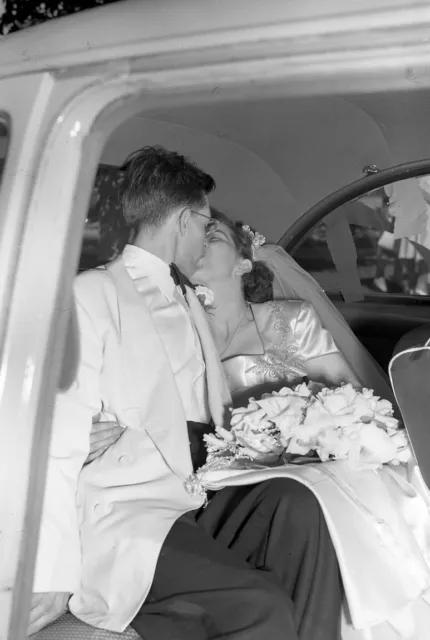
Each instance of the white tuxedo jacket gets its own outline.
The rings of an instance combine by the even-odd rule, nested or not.
[[[184,513],[199,507],[204,500],[187,492],[184,483],[192,471],[186,419],[166,352],[142,295],[138,293],[120,257],[106,268],[86,272],[76,279],[75,294],[78,316],[81,359],[76,379],[70,390],[57,396],[34,591],[73,591],[70,608],[77,617],[90,624],[115,631],[123,631],[142,605],[150,588],[161,547],[173,523]],[[193,292],[189,289],[187,297],[200,339],[205,360],[211,414],[215,424],[222,424],[225,407],[231,402],[221,365],[201,306]],[[127,428],[119,440],[102,456],[86,467],[81,468],[88,454],[92,417],[100,411],[106,420],[116,419]]]

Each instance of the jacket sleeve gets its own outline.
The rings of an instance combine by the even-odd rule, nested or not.
[[[93,416],[101,410],[100,377],[102,366],[103,345],[93,320],[79,298],[75,296],[79,334],[79,345],[80,355],[76,378],[69,388],[64,392],[57,394],[53,420],[47,474],[34,581],[33,592],[73,592],[79,583],[80,571],[80,546],[76,497],[78,477],[89,451],[89,436],[91,429]]]

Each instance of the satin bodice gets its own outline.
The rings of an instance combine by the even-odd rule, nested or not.
[[[234,406],[243,406],[252,397],[260,397],[262,393],[271,392],[287,385],[299,384],[306,375],[306,361],[320,356],[338,352],[335,342],[328,331],[324,329],[312,305],[300,300],[287,300],[251,305],[259,340],[257,348],[255,344],[251,345],[247,353],[230,357],[222,361]]]

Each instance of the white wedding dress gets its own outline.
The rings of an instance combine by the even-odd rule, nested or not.
[[[430,559],[428,555],[430,548],[430,520],[426,500],[414,486],[402,477],[402,473],[389,468],[353,470],[346,460],[326,463],[248,470],[213,469],[204,473],[199,479],[206,488],[216,490],[226,486],[257,483],[275,477],[288,477],[301,482],[314,492],[320,503],[337,553],[345,591],[345,604],[343,614],[343,640],[387,640],[403,638],[422,640],[427,639],[430,620]],[[412,476],[417,470],[411,467]]]

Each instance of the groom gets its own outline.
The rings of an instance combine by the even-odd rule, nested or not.
[[[57,398],[34,589],[36,609],[45,612],[44,624],[60,613],[67,593],[73,593],[69,607],[82,621],[119,632],[130,623],[145,640],[262,639],[313,640],[338,638],[341,591],[336,557],[318,503],[309,491],[294,481],[277,480],[250,487],[223,489],[203,508],[204,498],[190,489],[185,481],[199,463],[199,447],[192,446],[213,423],[221,425],[230,396],[201,305],[180,274],[192,275],[213,225],[207,196],[215,187],[213,179],[179,154],[148,146],[129,157],[121,194],[125,222],[136,231],[134,242],[110,265],[78,276],[75,289],[80,338],[81,359],[75,383]],[[119,440],[94,462],[81,469],[88,454],[92,417],[101,411],[105,420],[116,419],[127,428]],[[38,619],[33,619],[32,632],[38,628]]]

